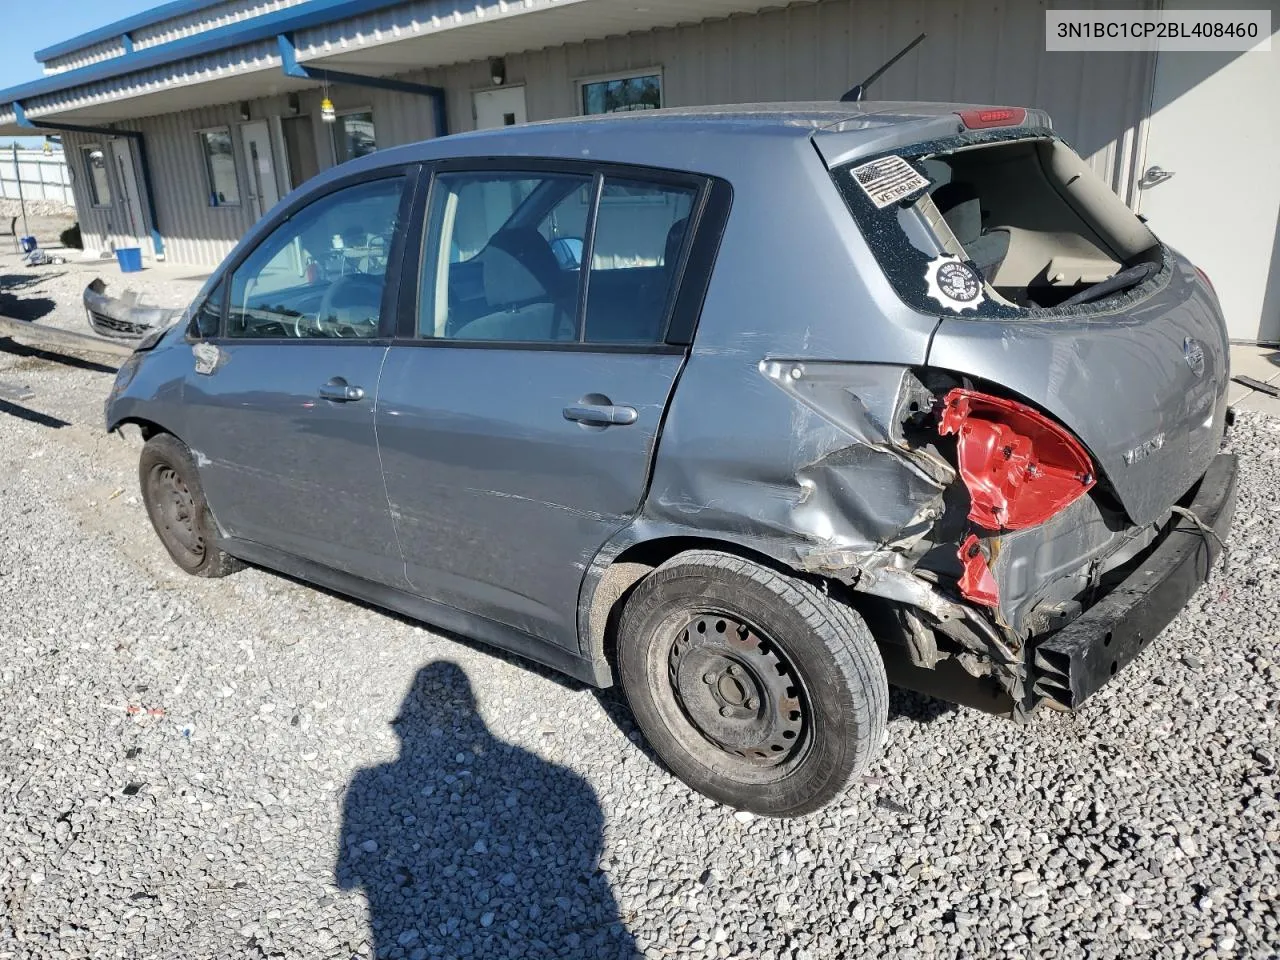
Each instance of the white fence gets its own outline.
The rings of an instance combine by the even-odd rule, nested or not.
[[[28,201],[39,200],[48,200],[69,205],[74,204],[70,173],[64,154],[60,152],[46,154],[41,150],[18,150],[16,162],[12,149],[0,149],[0,196],[15,200],[19,199],[19,180],[23,199]]]

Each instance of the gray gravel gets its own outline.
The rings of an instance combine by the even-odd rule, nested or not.
[[[843,800],[805,821],[773,822],[719,808],[678,783],[646,754],[618,702],[419,626],[255,569],[215,583],[181,577],[162,554],[136,497],[136,445],[102,436],[98,417],[109,374],[0,353],[0,387],[28,386],[32,396],[0,414],[0,832],[0,957],[401,957],[989,957],[1276,957],[1280,951],[1277,917],[1280,729],[1280,420],[1247,414],[1233,438],[1245,466],[1229,562],[1154,646],[1076,716],[1042,715],[1026,728],[919,697],[894,695],[887,754]],[[40,412],[42,424],[14,417],[25,408]]]

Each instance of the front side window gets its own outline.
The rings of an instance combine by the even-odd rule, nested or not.
[[[419,329],[422,337],[529,342],[576,339],[580,279],[579,259],[592,197],[592,178],[585,175],[482,172],[439,175],[433,185],[422,274]]]
[[[398,177],[351,186],[326,195],[284,221],[237,267],[232,278],[227,335],[234,338],[373,338],[378,334],[389,253],[397,227],[404,180]]]
[[[344,114],[337,118],[337,162],[343,162],[373,153],[377,149],[375,129],[371,110],[353,113]]]
[[[82,147],[82,154],[87,175],[88,188],[92,205],[96,207],[105,207],[111,205],[111,196],[105,156],[103,148],[97,145]]]
[[[662,108],[662,77],[657,71],[649,74],[584,81],[580,84],[582,114],[588,115]]]
[[[240,203],[240,195],[234,155],[234,149],[231,132],[227,127],[203,131],[199,135],[208,186],[208,201],[210,206],[236,205]]]

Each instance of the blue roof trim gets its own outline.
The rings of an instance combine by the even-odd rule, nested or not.
[[[310,0],[303,4],[193,35],[185,38],[49,76],[0,91],[0,104],[53,93],[250,43],[275,37],[282,33],[305,29],[349,19],[386,8],[404,5],[408,0]],[[440,6],[452,9],[454,4],[440,0]]]
[[[37,61],[42,62],[82,50],[96,44],[118,38],[123,34],[216,5],[224,0],[173,0],[144,12],[114,22],[35,52],[34,56]]]

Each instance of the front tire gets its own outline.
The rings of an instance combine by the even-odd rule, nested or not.
[[[143,501],[154,529],[174,562],[190,575],[210,578],[223,577],[241,568],[241,564],[217,546],[215,524],[203,492],[196,464],[188,447],[170,434],[160,433],[147,440],[139,460],[139,477]]]
[[[882,744],[887,720],[888,691],[883,662],[865,622],[851,607],[827,596],[819,587],[745,559],[713,551],[701,550],[682,553],[657,568],[632,591],[619,623],[618,659],[621,682],[640,728],[659,756],[687,784],[719,802],[766,816],[798,816],[815,811],[835,798],[870,763]]]

